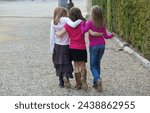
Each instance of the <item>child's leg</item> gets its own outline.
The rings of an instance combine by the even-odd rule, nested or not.
[[[60,87],[64,87],[63,75],[61,74],[59,77],[59,85]]]
[[[71,85],[68,77],[64,76],[63,79],[64,83],[64,87],[69,88],[71,88]]]
[[[80,62],[80,67],[81,77],[82,89],[84,89],[86,92],[88,88],[87,81],[87,76],[86,63],[84,62]]]
[[[60,72],[58,66],[59,68],[59,65],[55,65],[56,72],[56,76],[59,77],[59,85],[61,88],[65,86],[64,85],[63,74]]]
[[[100,77],[96,82],[97,86],[97,90],[98,92],[102,92],[103,90],[102,84],[101,73],[101,60],[104,54],[105,49],[105,45],[101,45],[100,47],[99,45],[99,50],[98,61],[97,65],[98,65],[97,69]]]
[[[100,67],[99,69],[100,65],[100,55],[99,46],[95,46],[93,49],[91,46],[90,51],[90,69],[92,73],[94,79],[93,82],[94,86],[95,85],[97,80],[100,79],[100,69],[99,71]]]
[[[81,81],[81,74],[79,70],[79,62],[74,62],[75,74],[76,86],[74,87],[78,90],[81,89],[81,84],[82,86]]]
[[[90,67],[93,77],[94,77],[93,86],[98,89],[99,92],[103,91],[102,90],[102,83],[100,75],[101,75],[100,65],[102,57],[104,53],[105,47],[105,45],[100,45],[102,46],[97,46],[93,48],[90,48]]]
[[[100,65],[98,65],[99,63],[98,64],[99,60],[98,57],[99,53],[98,53],[99,51],[98,47],[92,48],[91,46],[90,51],[90,69],[92,73],[93,79],[93,85],[96,85],[96,81],[101,78],[100,77],[99,72],[97,67]]]

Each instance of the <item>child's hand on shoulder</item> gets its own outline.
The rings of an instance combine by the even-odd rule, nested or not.
[[[113,32],[110,34],[114,37],[116,37],[116,34]]]

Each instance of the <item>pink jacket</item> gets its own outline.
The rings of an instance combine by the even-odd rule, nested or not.
[[[70,27],[67,23],[65,26],[66,31],[68,32],[70,42],[69,46],[70,44],[70,48],[75,49],[85,50],[86,48],[85,37],[84,33],[81,32],[81,26],[84,22],[83,21],[75,28]]]
[[[101,27],[97,28],[94,26],[92,21],[90,20],[88,21],[83,23],[82,21],[81,25],[82,23],[81,27],[81,31],[83,34],[89,30],[90,29],[93,31],[103,33],[103,36],[97,37],[91,36],[89,33],[89,45],[90,47],[100,45],[102,45],[106,43],[105,40],[105,39],[109,39],[113,37],[114,34],[112,33],[113,34],[108,34],[106,30],[106,27]]]

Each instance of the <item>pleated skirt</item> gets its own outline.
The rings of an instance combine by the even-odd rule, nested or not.
[[[55,44],[53,53],[52,58],[53,64],[54,62],[54,67],[56,70],[56,75],[59,76],[67,76],[65,77],[73,78],[73,73],[72,75],[73,71],[73,67],[71,61],[69,59],[69,45],[61,45]]]

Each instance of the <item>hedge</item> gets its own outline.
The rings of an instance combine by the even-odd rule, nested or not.
[[[103,9],[104,16],[107,26],[110,31],[114,31],[116,33],[121,37],[127,42],[135,48],[140,52],[149,60],[150,60],[150,0],[92,0],[93,5],[98,5],[102,7]]]

